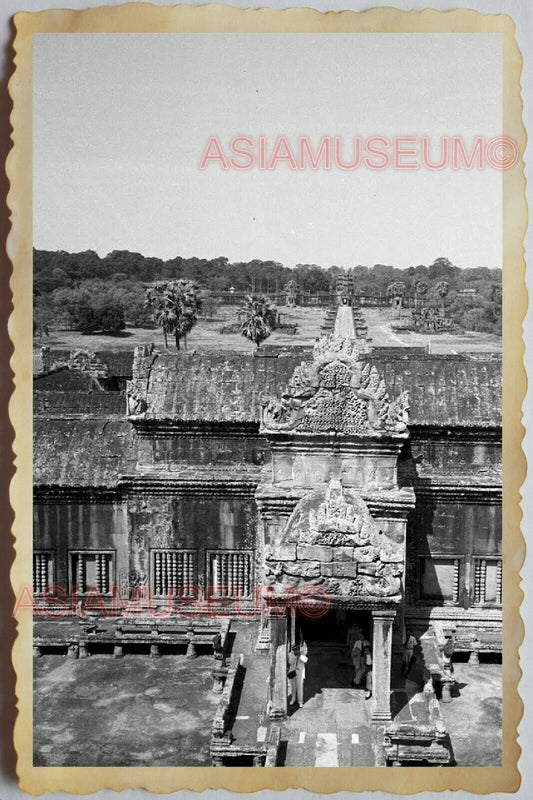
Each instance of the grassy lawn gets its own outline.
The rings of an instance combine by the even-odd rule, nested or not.
[[[426,346],[430,342],[430,353],[501,352],[501,337],[489,334],[471,332],[461,335],[447,334],[431,335],[403,332],[395,335],[390,326],[398,320],[390,309],[364,309],[364,315],[369,327],[369,334],[375,346]],[[34,352],[38,352],[42,345],[73,351],[78,349],[93,350],[133,350],[135,346],[154,343],[159,350],[165,348],[161,331],[157,329],[132,328],[125,331],[119,336],[97,335],[85,335],[74,331],[52,330],[49,337],[34,340]],[[220,333],[221,328],[237,321],[237,307],[220,307],[214,319],[200,319],[188,339],[187,347],[189,351],[206,352],[221,350],[246,353],[253,353],[255,346],[238,333]],[[282,323],[294,323],[299,327],[294,335],[275,330],[266,343],[279,345],[304,344],[311,345],[320,334],[320,326],[324,317],[324,309],[307,308],[281,309]],[[174,350],[174,344],[170,341],[170,349]]]

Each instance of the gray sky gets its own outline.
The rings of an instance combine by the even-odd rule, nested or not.
[[[415,172],[357,170],[345,174],[338,170],[293,172],[284,165],[271,172],[223,170],[212,164],[203,172],[197,168],[209,137],[215,135],[226,145],[234,135],[267,136],[272,143],[281,134],[293,141],[305,134],[316,144],[322,135],[341,136],[348,142],[354,136],[428,135],[437,142],[445,135],[493,137],[501,132],[501,41],[497,35],[224,35],[42,34],[34,37],[34,243],[37,248],[79,251],[92,248],[102,255],[114,249],[128,249],[159,257],[226,255],[230,260],[275,259],[291,266],[299,262],[343,265],[389,263],[403,268],[446,256],[460,266],[501,266],[501,174],[494,170]]]

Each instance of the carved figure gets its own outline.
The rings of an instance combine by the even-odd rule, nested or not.
[[[127,413],[130,418],[138,418],[144,415],[147,409],[147,404],[144,398],[132,386],[128,386],[126,395],[127,401]]]

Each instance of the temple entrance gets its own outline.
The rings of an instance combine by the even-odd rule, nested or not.
[[[349,633],[356,625],[362,632],[363,636],[372,646],[373,636],[371,612],[364,610],[349,610],[334,608],[318,618],[313,619],[300,612],[296,612],[288,621],[288,635],[289,647],[299,645],[307,651],[306,676],[304,684],[304,703],[325,690],[340,689],[348,689],[364,691],[364,679],[361,679],[360,686],[356,688],[353,683],[355,675]]]
[[[374,766],[372,715],[372,699],[367,699],[364,680],[358,688],[353,685],[354,669],[347,638],[351,626],[357,625],[362,629],[364,637],[372,641],[372,620],[370,611],[351,611],[333,608],[315,620],[297,611],[290,620],[287,628],[289,644],[299,645],[306,658],[302,705],[290,702],[290,689],[284,735],[288,744],[285,765],[340,766]]]
[[[369,610],[348,610],[340,608],[332,608],[320,617],[312,618],[300,612],[296,612],[293,623],[289,622],[288,628],[290,643],[298,643],[302,641],[315,645],[321,643],[332,645],[346,645],[349,628],[355,625],[360,627],[365,638],[372,642],[372,618]]]

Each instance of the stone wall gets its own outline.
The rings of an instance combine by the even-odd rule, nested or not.
[[[170,495],[157,496],[131,495],[128,500],[129,574],[134,585],[138,584],[145,585],[150,577],[150,552],[154,549],[183,549],[195,551],[196,580],[201,592],[206,588],[207,553],[211,550],[255,550],[256,513],[253,498],[239,497],[182,496]]]
[[[59,586],[67,593],[71,591],[73,579],[69,557],[70,551],[113,551],[113,582],[117,583],[121,573],[128,569],[128,546],[126,508],[123,503],[95,503],[74,503],[34,504],[34,534],[35,550],[52,552],[54,565],[54,583]]]
[[[195,467],[224,465],[230,473],[241,466],[248,465],[252,469],[269,462],[269,443],[254,431],[232,435],[231,429],[225,433],[201,431],[194,433],[189,429],[173,434],[158,433],[157,437],[144,435],[138,439],[138,471],[157,471],[162,470],[171,472],[194,471]]]

